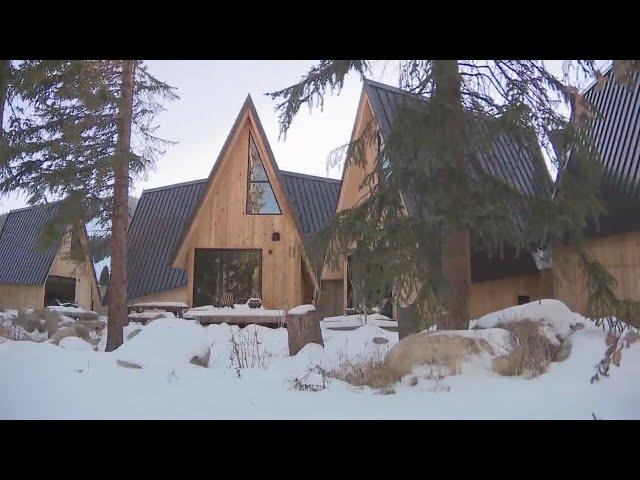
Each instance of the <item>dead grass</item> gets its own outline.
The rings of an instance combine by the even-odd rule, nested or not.
[[[553,346],[543,333],[538,323],[528,319],[517,322],[497,325],[497,327],[506,329],[510,332],[513,349],[509,355],[493,359],[493,370],[502,375],[509,376],[523,376],[527,378],[537,377],[544,372],[556,353],[557,348]]]
[[[341,356],[338,367],[327,372],[327,377],[342,380],[354,386],[362,387],[366,386],[374,389],[378,389],[383,393],[395,393],[393,387],[395,379],[385,359],[389,348],[376,348],[373,353],[368,356],[354,359],[349,359],[345,356]]]

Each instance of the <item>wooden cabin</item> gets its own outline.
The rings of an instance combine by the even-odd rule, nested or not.
[[[602,195],[608,212],[599,219],[598,225],[589,224],[587,228],[587,249],[617,280],[616,295],[640,301],[640,75],[636,72],[630,87],[608,80],[600,90],[593,86],[585,92],[585,96],[599,112],[588,126],[603,163]],[[575,312],[586,313],[588,295],[584,273],[573,248],[562,247],[555,252],[544,252],[544,258],[526,251],[517,256],[508,250],[503,258],[490,258],[481,253],[472,252],[471,316],[476,317],[489,312],[541,298],[556,298],[566,303]],[[389,134],[399,100],[410,93],[365,79],[352,135],[352,142],[372,123],[380,135],[379,145]],[[531,154],[499,144],[486,161],[485,167],[487,171],[524,192],[533,192],[548,180],[531,172],[548,172],[539,155]],[[350,162],[344,172],[336,211],[352,208],[369,195],[362,181],[372,169],[378,151],[375,141],[366,145],[365,161],[363,167]],[[325,308],[336,315],[354,304],[349,295],[348,261],[344,258],[339,268],[332,270],[325,265],[322,275]],[[408,193],[402,197],[407,214],[413,215],[411,197]],[[560,174],[557,186],[562,189]],[[613,76],[610,70],[605,76]]]
[[[352,208],[369,196],[371,185],[363,185],[363,179],[373,170],[378,150],[390,134],[399,107],[402,101],[425,102],[421,98],[400,89],[365,79],[358,107],[351,140],[372,136],[372,130],[378,133],[378,141],[364,141],[364,162],[360,165],[352,161],[345,162],[340,193],[337,205],[337,212]],[[471,315],[475,316],[548,296],[548,288],[538,268],[538,264],[530,253],[522,252],[517,256],[514,250],[506,248],[503,258],[489,257],[481,252],[472,251],[472,270]],[[524,193],[533,194],[550,185],[551,180],[541,155],[536,152],[525,151],[509,139],[501,138],[494,141],[491,151],[483,156],[483,167],[489,173],[514,186]],[[355,306],[350,294],[348,259],[344,258],[339,268],[331,269],[325,264],[322,274],[323,296],[321,300],[324,310],[336,315],[348,308]],[[407,215],[416,215],[412,192],[402,192],[403,202]],[[391,167],[404,159],[390,159]],[[397,318],[397,305],[394,304],[393,315]]]
[[[266,308],[285,309],[301,304],[312,302],[319,285],[319,276],[305,252],[305,241],[330,224],[335,211],[340,185],[339,180],[283,171],[279,169],[250,95],[242,107],[208,178],[143,191],[129,228],[128,272],[128,300],[130,304],[165,301],[183,302],[190,306],[214,305],[220,302],[222,295],[232,293],[236,303],[258,295]]]
[[[640,74],[636,71],[629,86],[619,84],[613,80],[613,68],[604,74],[607,80],[600,89],[595,83],[584,94],[587,100],[595,107],[596,115],[589,121],[588,128],[599,154],[603,169],[601,192],[607,211],[599,220],[598,225],[592,224],[587,225],[587,251],[602,264],[617,281],[615,292],[618,298],[640,300]],[[574,311],[585,313],[587,305],[588,295],[584,273],[573,248],[563,247],[553,253],[553,296],[563,301]],[[562,171],[558,180],[558,187],[562,189]]]
[[[87,310],[100,310],[101,300],[93,264],[90,258],[81,263],[74,262],[68,255],[72,244],[76,239],[71,231],[62,237],[59,242],[52,244],[45,250],[41,248],[38,240],[41,229],[56,216],[59,206],[56,202],[48,205],[38,205],[9,212],[0,231],[0,306],[6,308],[43,308],[50,305],[57,305],[56,299],[63,303],[72,302]],[[87,236],[83,228],[82,237],[76,241],[86,242]]]

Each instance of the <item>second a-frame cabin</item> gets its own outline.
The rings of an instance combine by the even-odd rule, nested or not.
[[[471,276],[472,284],[470,309],[473,317],[511,306],[550,296],[552,286],[548,275],[543,274],[538,267],[542,265],[531,252],[523,251],[516,255],[515,249],[506,246],[503,257],[490,257],[481,251],[471,248]],[[362,184],[365,177],[372,172],[379,149],[389,136],[398,111],[404,102],[418,103],[418,107],[424,100],[406,91],[387,85],[365,79],[355,120],[351,141],[364,137],[373,137],[370,132],[377,132],[377,141],[364,141],[364,163],[346,161],[343,173],[341,189],[337,206],[338,212],[355,207],[370,194],[371,184]],[[480,154],[482,167],[488,173],[516,188],[526,195],[534,195],[550,191],[551,179],[537,146],[522,148],[523,143],[503,136],[492,141],[491,149]],[[323,294],[320,300],[326,304],[324,309],[335,314],[343,310],[357,307],[357,301],[353,298],[348,258],[344,258],[338,268],[332,270],[326,265],[322,272]],[[420,215],[412,198],[420,193],[403,191],[402,197],[407,215]],[[391,168],[404,159],[390,158]],[[394,301],[393,317],[397,318],[397,306]]]
[[[266,308],[284,309],[313,301],[319,286],[319,280],[305,252],[304,242],[330,224],[334,214],[341,181],[279,170],[250,95],[242,107],[208,178],[144,191],[137,206],[129,231],[128,276],[128,303],[171,301],[183,302],[191,306],[217,305],[225,294],[232,294],[235,303],[241,303],[252,297],[260,297]]]
[[[76,242],[86,244],[88,236],[85,228],[77,229],[69,228],[67,233],[58,241],[47,245],[40,242],[40,231],[59,214],[60,202],[53,202],[10,211],[0,226],[0,307],[16,309],[36,308],[40,309],[69,302],[73,303],[84,309],[100,311],[101,300],[92,259],[87,255],[83,261],[79,262],[70,258],[71,245]]]

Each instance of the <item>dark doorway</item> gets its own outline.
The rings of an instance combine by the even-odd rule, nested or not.
[[[76,282],[75,278],[56,276],[48,276],[45,285],[45,297],[44,306],[58,305],[58,302],[63,303],[75,303],[75,288]]]

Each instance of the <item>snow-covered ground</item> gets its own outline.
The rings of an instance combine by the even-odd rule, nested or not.
[[[95,352],[91,345],[76,337],[62,339],[59,347],[48,342],[6,341],[0,345],[0,418],[35,419],[125,418],[158,419],[432,419],[593,419],[640,419],[640,341],[624,349],[620,366],[611,366],[610,375],[592,384],[590,380],[606,349],[605,332],[582,318],[585,327],[571,334],[572,350],[568,359],[560,363],[551,363],[547,371],[536,378],[503,377],[486,369],[477,369],[439,380],[421,379],[413,386],[406,382],[395,383],[395,393],[385,394],[367,387],[358,388],[332,378],[311,379],[327,387],[318,392],[294,389],[295,380],[313,377],[314,366],[328,371],[346,361],[354,363],[371,357],[382,358],[398,340],[397,334],[371,324],[347,331],[322,329],[325,346],[308,345],[296,356],[288,357],[286,329],[273,329],[252,325],[242,329],[224,324],[204,327],[193,321],[174,318],[160,318],[143,327],[132,323],[125,328],[125,344],[113,352],[104,352],[104,336]],[[562,313],[570,325],[577,317],[572,313]],[[549,324],[562,331],[565,323],[554,321]],[[200,357],[202,366],[189,363],[193,357]],[[485,319],[490,328],[494,321]]]

